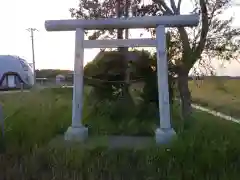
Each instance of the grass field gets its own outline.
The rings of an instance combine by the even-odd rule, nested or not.
[[[240,127],[235,124],[212,116],[199,111],[195,111],[190,122],[184,123],[179,119],[177,106],[173,108],[173,124],[178,134],[177,139],[173,141],[170,145],[158,147],[154,145],[144,149],[131,149],[127,148],[117,149],[108,149],[108,144],[104,143],[94,142],[91,139],[108,134],[135,135],[135,136],[144,135],[152,136],[156,127],[159,122],[158,118],[153,116],[138,118],[130,114],[120,116],[123,112],[116,111],[114,104],[100,104],[96,111],[92,111],[89,96],[85,95],[84,118],[84,124],[89,127],[91,147],[85,147],[80,144],[68,147],[64,146],[57,147],[49,144],[55,137],[64,133],[71,122],[71,103],[72,89],[46,89],[39,92],[23,93],[22,95],[16,94],[9,94],[1,95],[0,100],[4,107],[4,112],[5,116],[10,115],[6,120],[5,127],[5,138],[1,140],[0,171],[0,179],[37,179],[46,180],[55,179],[60,180],[64,179],[95,180],[93,179],[104,180],[136,179],[140,180],[171,179],[171,180],[202,179],[238,180],[240,175],[240,144],[238,138],[240,134]],[[115,115],[110,113],[115,111]]]
[[[229,79],[225,78],[211,77],[213,78],[208,78],[202,81],[200,81],[200,80],[196,82],[192,81],[189,82],[190,89],[192,94],[193,102],[201,105],[205,107],[219,111],[231,116],[238,118],[240,118],[240,80],[238,79]],[[199,84],[199,87],[196,85]]]
[[[208,77],[203,80],[195,80],[197,81],[190,80],[189,83],[189,88],[191,92],[192,98],[193,103],[195,103],[204,107],[224,113],[224,114],[232,116],[236,118],[240,118],[240,79],[233,79],[222,77]],[[142,88],[144,84],[140,83],[133,84],[133,88]]]

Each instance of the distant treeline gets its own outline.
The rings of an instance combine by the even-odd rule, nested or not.
[[[56,77],[56,76],[60,74],[66,77],[72,76],[73,71],[69,70],[52,69],[43,69],[39,70],[36,70],[36,77],[39,78],[47,78],[51,79]],[[216,78],[233,79],[240,79],[240,77],[238,76],[235,77],[231,76],[200,76],[196,77],[192,76],[189,76],[189,80],[197,79],[200,80],[211,78]]]
[[[73,71],[69,70],[52,69],[42,69],[40,70],[36,70],[36,78],[49,78],[51,79],[56,77],[56,76],[60,74],[64,76],[69,76],[67,75],[72,74]]]
[[[218,78],[225,79],[240,79],[240,76],[189,76],[189,80],[198,80],[211,79],[215,78],[220,79]]]

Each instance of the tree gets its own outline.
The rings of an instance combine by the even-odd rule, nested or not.
[[[89,0],[81,0],[80,2],[79,0],[79,4],[78,8],[71,8],[70,11],[72,17],[79,19],[79,18],[84,19],[89,19],[108,18],[119,17],[124,16],[126,12],[127,13],[125,4],[129,4],[126,6],[133,10],[132,11],[132,12],[136,12],[137,7],[138,9],[138,4],[142,1],[140,0]],[[123,39],[123,31],[121,30],[119,31],[114,29],[112,30],[102,30],[90,31],[86,31],[86,35],[87,34],[89,39],[96,39],[100,38],[109,39],[114,38]],[[131,15],[135,15],[134,13]]]
[[[230,17],[228,20],[220,19],[225,10],[229,8],[231,4],[231,0],[192,0],[193,8],[192,13],[200,13],[201,21],[198,27],[194,28],[185,28],[183,27],[168,29],[173,39],[171,47],[175,52],[172,56],[168,56],[174,66],[172,68],[177,75],[178,83],[178,88],[182,105],[182,114],[185,119],[191,114],[191,96],[188,85],[188,76],[189,72],[193,67],[195,63],[204,64],[206,59],[216,59],[220,58],[229,60],[234,58],[239,55],[239,43],[236,38],[240,34],[240,30],[230,27],[234,17]],[[77,18],[92,19],[111,17],[116,17],[116,4],[118,0],[113,1],[109,0],[100,1],[96,0],[81,0],[78,9],[71,9],[72,16]],[[130,6],[133,11],[133,16],[156,15],[177,15],[181,13],[182,0],[153,0],[148,3],[150,4],[140,5],[141,0],[133,0]],[[111,38],[116,37],[116,30],[112,30],[108,31],[94,31],[89,37],[90,39],[105,38]],[[152,33],[154,36],[154,31],[150,30]]]
[[[188,28],[180,27],[176,29],[169,29],[169,31],[174,38],[181,43],[176,44],[175,48],[178,53],[173,56],[172,60],[175,66],[174,70],[178,76],[178,88],[182,104],[182,114],[185,119],[191,114],[191,96],[188,85],[188,76],[189,72],[197,61],[204,66],[204,62],[207,58],[214,59],[224,59],[229,60],[235,58],[239,55],[240,45],[239,41],[235,38],[240,34],[240,30],[230,26],[234,18],[235,17],[230,17],[229,19],[225,20],[221,18],[225,10],[229,8],[231,4],[231,0],[192,0],[193,5],[193,9],[191,13],[200,13],[200,23],[198,27],[194,28]],[[142,6],[139,10],[137,15],[179,15],[181,11],[182,0],[170,0],[170,2],[163,0],[153,0],[150,4]]]
[[[124,83],[126,67],[122,60],[125,56],[123,52],[113,51],[105,51],[98,54],[95,59],[87,64],[84,69],[85,79],[84,78],[85,83],[93,87],[93,92],[92,96],[95,100],[99,101],[108,100],[116,100],[120,97],[124,90]],[[129,85],[140,82],[144,85],[142,93],[140,95],[143,101],[147,106],[151,103],[154,103],[155,107],[158,108],[158,91],[156,66],[157,64],[157,58],[156,53],[152,54],[150,52],[142,50],[144,51],[133,51],[128,53],[135,57],[135,61],[132,62],[130,76]],[[169,86],[170,96],[171,102],[173,102],[174,74],[171,70],[171,68],[169,68]],[[167,43],[168,47],[172,43]],[[174,53],[170,49],[168,52]],[[172,66],[169,62],[169,67],[173,67]],[[171,41],[169,37],[167,42]]]
[[[36,77],[39,78],[51,78],[49,79],[53,78],[55,79],[57,75],[61,74],[62,75],[66,76],[71,73],[73,72],[69,70],[52,69],[39,69],[41,70],[36,70]]]

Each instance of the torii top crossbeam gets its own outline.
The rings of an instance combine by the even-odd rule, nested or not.
[[[49,20],[45,21],[45,27],[47,31],[74,31],[78,28],[85,29],[85,30],[106,29],[110,29],[127,28],[125,29],[132,28],[155,28],[159,25],[163,25],[166,27],[176,27],[185,26],[183,27],[190,26],[197,26],[199,22],[199,15],[195,14],[196,15],[183,15],[161,16],[152,16],[136,17],[132,17],[127,19],[111,18],[104,19],[90,20],[73,20],[75,19],[67,20]]]

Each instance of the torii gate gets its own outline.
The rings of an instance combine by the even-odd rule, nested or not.
[[[173,16],[156,16],[134,17],[126,19],[113,18],[92,20],[49,20],[45,22],[45,27],[47,31],[76,31],[75,38],[75,50],[74,73],[73,102],[72,100],[72,124],[65,133],[65,140],[71,140],[84,141],[88,136],[88,128],[84,127],[81,121],[82,117],[83,97],[83,70],[84,48],[106,48],[127,47],[131,47],[135,46],[140,47],[157,47],[157,72],[158,86],[159,92],[160,126],[155,132],[156,143],[166,143],[176,134],[174,130],[171,126],[169,97],[168,80],[168,70],[166,46],[166,40],[165,27],[174,27],[197,26],[199,22],[199,15],[175,15]],[[84,40],[84,30],[117,29],[130,29],[133,28],[156,28],[156,39],[132,39],[110,40]]]

